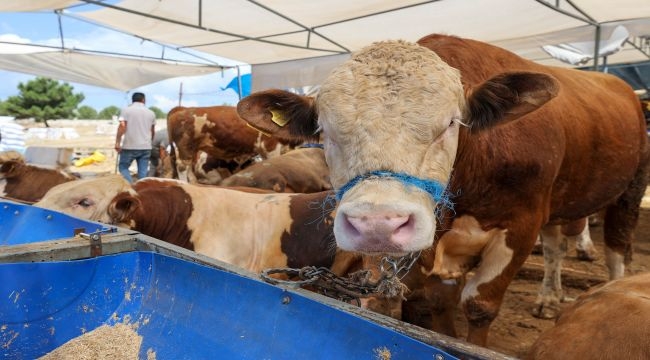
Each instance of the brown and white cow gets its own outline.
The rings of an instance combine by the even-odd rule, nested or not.
[[[595,359],[650,359],[650,273],[646,272],[611,281],[580,296],[561,313],[553,327],[543,332],[529,350],[526,359],[562,360]]]
[[[333,189],[329,180],[329,170],[325,161],[324,152],[321,148],[297,148],[281,155],[254,164],[223,180],[219,185],[224,186],[240,186],[267,189],[277,192],[311,193],[325,191]]]
[[[263,135],[251,128],[237,115],[236,108],[231,106],[213,106],[211,107],[176,107],[170,110],[167,116],[167,127],[170,139],[172,164],[175,168],[175,174],[182,180],[194,183],[218,184],[221,180],[251,163],[253,158],[258,155],[265,159],[280,154],[283,146],[293,147],[300,142],[288,140],[280,140],[275,137]]]
[[[308,194],[277,193],[253,188],[243,191],[232,188],[190,184],[179,180],[152,178],[145,178],[123,188],[115,185],[120,182],[112,178],[102,177],[88,180],[80,187],[49,193],[43,201],[36,205],[93,220],[108,222],[127,227],[152,237],[189,249],[199,253],[256,272],[273,267],[331,266],[336,252],[332,231],[333,220],[331,214],[336,204],[331,192]],[[80,200],[94,203],[96,208],[93,212],[80,209]],[[107,201],[96,202],[97,197]]]
[[[130,184],[119,174],[112,174],[96,178],[81,179],[74,182],[63,183],[53,187],[42,197],[42,199],[33,205],[36,206],[66,213],[73,216],[94,221],[109,223],[111,220],[108,215],[107,210],[111,201],[116,194],[130,191],[135,193],[132,189]]]
[[[15,200],[31,203],[35,202],[41,199],[49,189],[59,184],[79,179],[78,177],[60,170],[39,167],[34,165],[27,164],[21,159],[4,161],[0,166],[0,197],[4,197]]]
[[[354,54],[351,59],[332,71],[314,100],[277,89],[252,94],[238,103],[238,113],[255,127],[274,136],[307,138],[321,129],[332,182],[340,199],[333,228],[339,248],[371,254],[383,253],[404,254],[425,249],[415,273],[443,279],[458,292],[465,281],[459,300],[468,320],[468,341],[485,346],[490,325],[498,313],[506,288],[531,251],[542,226],[556,227],[608,207],[604,227],[610,276],[615,279],[624,275],[624,260],[629,259],[633,230],[637,221],[639,204],[647,182],[648,147],[644,120],[634,92],[626,83],[611,75],[538,65],[500,48],[472,40],[443,35],[429,35],[415,44],[402,41],[378,42]],[[443,331],[453,336],[453,291],[427,294],[433,307],[434,324],[450,324]],[[560,236],[545,236],[545,247],[559,247]]]

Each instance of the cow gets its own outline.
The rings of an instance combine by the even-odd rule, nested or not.
[[[1,163],[0,168],[0,197],[4,197],[13,200],[29,203],[33,203],[41,199],[49,189],[59,184],[80,179],[76,176],[60,170],[45,168],[25,163],[21,158],[17,160],[8,160]]]
[[[214,106],[210,107],[176,107],[170,110],[167,116],[167,126],[171,148],[171,159],[174,170],[175,177],[193,183],[217,184],[226,177],[250,164],[257,155],[264,159],[280,154],[284,148],[292,148],[300,143],[294,140],[280,140],[275,137],[264,135],[251,128],[237,115],[236,108],[232,106]]]
[[[611,281],[580,295],[577,300],[564,309],[553,327],[544,331],[530,348],[524,359],[560,359],[564,360],[581,359],[650,359],[650,345],[648,341],[650,337],[650,280],[650,273],[645,272]]]
[[[323,139],[332,184],[337,191],[338,206],[334,222],[334,232],[338,248],[369,254],[404,254],[423,251],[412,276],[439,279],[453,290],[424,294],[431,304],[432,323],[443,328],[435,329],[455,337],[453,318],[457,296],[468,322],[467,341],[485,346],[490,325],[496,316],[508,285],[531,252],[539,232],[543,230],[545,248],[558,250],[561,242],[559,226],[606,208],[605,225],[606,259],[612,280],[624,276],[624,265],[630,258],[632,236],[648,174],[648,149],[643,116],[634,92],[624,81],[607,74],[543,66],[492,45],[448,35],[431,34],[414,43],[400,40],[378,42],[361,50],[331,72],[314,99],[274,89],[254,93],[238,102],[238,114],[255,128],[278,137],[308,139],[318,132]],[[544,305],[559,301],[559,293],[547,293],[543,286],[539,298]]]
[[[107,212],[108,206],[115,195],[122,192],[134,192],[130,184],[119,174],[112,174],[94,178],[81,179],[74,182],[69,182],[60,184],[49,189],[39,202],[32,204],[35,206],[63,212],[76,217],[106,223],[112,222]]]
[[[228,187],[237,186],[267,189],[278,192],[310,193],[331,190],[331,184],[329,180],[329,170],[325,161],[324,151],[316,146],[307,148],[297,148],[279,156],[268,159],[250,166],[223,180],[219,185]]]
[[[188,183],[173,179],[147,178],[139,180],[130,186],[112,177],[101,177],[86,180],[81,187],[48,193],[44,200],[35,205],[89,219],[118,225],[196,252],[255,272],[276,267],[331,266],[337,253],[332,233],[332,216],[335,202],[331,192],[303,194],[275,193],[267,190],[220,187]],[[80,209],[81,200],[95,203],[93,211]],[[99,203],[98,198],[106,200]],[[121,183],[124,187],[114,186]]]

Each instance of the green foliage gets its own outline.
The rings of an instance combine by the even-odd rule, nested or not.
[[[83,105],[77,109],[77,117],[80,119],[97,119],[98,115],[98,113],[94,108],[87,105]]]
[[[164,112],[159,108],[155,106],[152,106],[148,108],[155,113],[156,117],[156,119],[165,119],[166,117],[166,113]]]
[[[0,101],[0,116],[7,116],[11,115],[8,111],[7,107],[7,103],[4,101]]]
[[[18,83],[19,96],[10,96],[4,103],[7,113],[19,119],[24,118],[33,118],[38,122],[46,122],[51,119],[60,119],[73,118],[78,104],[84,100],[85,96],[81,93],[73,93],[74,88],[67,83],[60,83],[56,80],[42,77],[38,77],[25,83]]]
[[[119,107],[111,105],[105,108],[100,111],[97,117],[99,119],[111,119],[114,114],[115,116],[119,115],[119,114],[121,110]]]

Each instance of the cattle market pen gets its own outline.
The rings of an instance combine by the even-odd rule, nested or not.
[[[136,331],[141,343],[140,358],[296,358],[449,359],[510,359],[505,355],[445,336],[302,289],[268,284],[257,275],[136,232],[79,219],[53,211],[7,201],[0,201],[0,275],[4,280],[0,287],[0,295],[9,300],[0,304],[0,352],[3,358],[38,358],[69,341],[98,327],[126,324]]]

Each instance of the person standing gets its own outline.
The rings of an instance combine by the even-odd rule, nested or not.
[[[147,176],[148,168],[152,146],[152,141],[154,136],[156,117],[153,111],[145,107],[145,96],[142,92],[137,92],[132,95],[132,104],[122,110],[119,117],[119,123],[116,138],[115,149],[119,155],[118,167],[120,174],[130,183],[134,182],[128,169],[135,159],[137,166],[137,178],[141,179]]]
[[[166,128],[164,128],[155,132],[153,140],[151,152],[149,169],[148,176],[153,177],[160,176],[158,169],[160,162],[162,158],[161,154],[167,154],[167,148],[169,145],[168,133]]]

